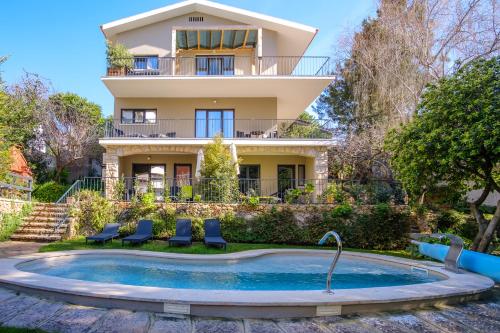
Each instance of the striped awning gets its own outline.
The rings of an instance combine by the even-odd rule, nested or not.
[[[193,49],[227,49],[250,48],[256,48],[258,31],[254,29],[224,29],[220,30],[176,30],[176,41],[177,49],[182,49],[186,50]]]

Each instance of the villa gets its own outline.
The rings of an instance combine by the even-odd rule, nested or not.
[[[189,0],[101,25],[106,42],[125,46],[133,57],[131,65],[124,68],[109,67],[101,79],[114,98],[114,118],[106,124],[105,133],[99,143],[105,148],[103,173],[108,187],[114,179],[132,179],[141,186],[152,185],[158,199],[176,194],[179,182],[189,183],[196,182],[200,150],[217,135],[222,135],[225,144],[235,147],[239,161],[240,192],[254,191],[260,195],[268,195],[282,198],[286,190],[313,183],[317,195],[327,179],[328,169],[327,147],[334,142],[328,123],[316,120],[317,131],[306,130],[311,123],[298,118],[333,80],[329,57],[305,56],[319,29],[297,23],[203,0]],[[132,182],[127,182],[127,191],[132,191]]]

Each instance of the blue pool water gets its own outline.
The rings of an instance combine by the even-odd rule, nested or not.
[[[18,269],[35,273],[72,279],[131,285],[189,289],[236,290],[324,290],[326,276],[332,257],[320,255],[274,254],[248,259],[207,261],[209,260],[193,260],[165,259],[126,255],[106,255],[84,255],[60,258],[48,261],[36,260],[18,265]],[[413,270],[409,267],[393,265],[379,261],[358,259],[345,256],[340,258],[333,277],[333,289],[361,288],[406,285],[438,281],[442,277]]]

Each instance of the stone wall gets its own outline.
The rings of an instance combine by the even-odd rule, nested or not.
[[[0,198],[0,214],[7,214],[16,213],[20,212],[24,204],[29,203],[29,202],[21,200],[15,199]]]

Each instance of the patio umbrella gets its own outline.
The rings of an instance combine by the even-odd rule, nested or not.
[[[238,176],[240,174],[240,170],[238,162],[237,151],[235,143],[233,142],[230,147],[231,154],[233,163],[235,164],[235,169]]]
[[[201,167],[204,160],[204,154],[203,149],[199,149],[198,153],[197,154],[197,160],[195,174],[195,176],[198,180],[201,176]]]

